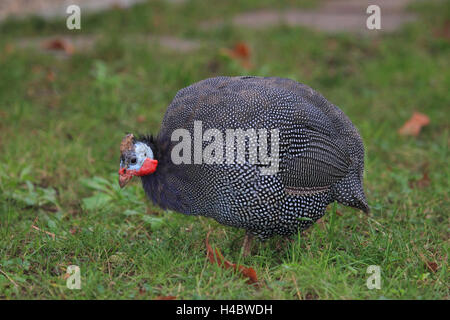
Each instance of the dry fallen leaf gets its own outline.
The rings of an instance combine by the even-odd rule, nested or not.
[[[4,48],[5,54],[8,55],[14,52],[15,48],[13,44],[8,43]]]
[[[220,266],[226,269],[232,268],[237,271],[238,269],[242,275],[248,278],[247,284],[254,284],[258,282],[256,273],[254,269],[250,267],[249,268],[239,265],[230,262],[224,259],[224,257],[218,249],[213,250],[209,243],[209,236],[210,232],[209,231],[206,238],[207,256],[211,264],[217,263]]]
[[[431,180],[428,175],[428,172],[424,172],[423,176],[420,180],[414,181],[410,181],[409,185],[411,189],[412,188],[420,188],[418,189],[424,188],[429,186],[431,182]]]
[[[321,219],[318,219],[316,222],[317,225],[323,230],[327,229],[326,228],[325,222]]]
[[[250,50],[247,44],[240,42],[241,43],[236,43],[231,53],[232,56],[236,58],[245,59],[249,59],[250,57]]]
[[[142,115],[138,115],[136,119],[136,120],[138,123],[142,123],[146,122],[146,117]]]
[[[44,48],[50,50],[61,50],[65,52],[66,54],[71,55],[75,52],[73,45],[68,41],[64,39],[59,38],[55,38],[55,39],[45,42],[43,45]]]
[[[402,135],[418,136],[422,128],[430,123],[430,120],[428,116],[424,114],[418,112],[414,112],[410,119],[398,130],[399,134]]]
[[[438,267],[437,263],[433,261],[429,261],[425,256],[423,253],[419,252],[419,256],[424,263],[426,268],[432,272],[435,273],[437,271]]]
[[[436,262],[432,262],[428,261],[426,262],[426,266],[431,272],[435,273],[437,271],[438,267],[437,263]]]
[[[441,28],[435,29],[433,33],[435,38],[439,38],[447,40],[450,40],[450,20],[447,20]]]
[[[46,77],[49,82],[54,82],[56,77],[55,73],[54,72],[50,70],[47,74],[47,76]]]
[[[233,48],[231,49],[226,48],[221,50],[223,54],[231,58],[239,61],[243,68],[248,69],[250,69],[252,66],[250,61],[251,53],[250,49],[247,44],[243,43],[244,42],[240,42],[235,44]]]

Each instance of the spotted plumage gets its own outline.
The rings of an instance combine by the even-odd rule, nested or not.
[[[179,91],[166,111],[160,131],[156,138],[149,137],[135,138],[135,142],[143,142],[150,146],[159,165],[153,173],[141,177],[144,189],[149,198],[160,207],[191,215],[199,215],[213,218],[222,224],[245,229],[250,233],[264,239],[277,234],[287,236],[308,227],[323,215],[328,204],[334,201],[366,211],[369,210],[363,189],[364,147],[358,131],[343,112],[310,87],[288,79],[252,77],[217,77],[201,81]],[[248,153],[242,163],[228,163],[174,164],[171,153],[178,141],[172,141],[172,133],[181,127],[194,136],[194,121],[202,122],[202,130],[215,129],[226,135],[227,129],[279,130],[279,166],[275,174],[261,174],[265,164],[250,162]],[[235,151],[231,150],[225,157],[235,155]],[[203,141],[203,149],[208,145],[208,141]],[[196,151],[192,147],[191,151],[193,158]],[[255,142],[247,140],[248,145]]]

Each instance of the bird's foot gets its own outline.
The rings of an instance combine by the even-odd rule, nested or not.
[[[246,232],[243,244],[243,257],[245,257],[249,256],[251,252],[252,242],[254,236],[248,232]]]

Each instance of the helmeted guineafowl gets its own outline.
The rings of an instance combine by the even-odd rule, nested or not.
[[[342,111],[308,86],[288,79],[253,77],[215,77],[198,82],[179,91],[166,111],[159,134],[155,139],[151,136],[135,137],[130,133],[122,140],[119,184],[123,187],[134,175],[140,176],[147,196],[156,204],[163,208],[190,215],[200,215],[213,218],[222,224],[247,229],[247,236],[256,235],[263,240],[275,234],[288,236],[308,227],[323,215],[328,204],[334,201],[369,212],[363,188],[364,150],[362,140],[356,128]]]

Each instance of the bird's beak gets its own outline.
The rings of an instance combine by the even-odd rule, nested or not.
[[[133,176],[144,176],[153,173],[156,169],[158,165],[158,161],[153,159],[147,158],[146,158],[140,169],[138,171],[133,169],[134,170],[129,170],[125,167],[121,167],[119,171],[119,186],[122,188],[131,180]]]
[[[125,187],[127,183],[131,180],[133,176],[131,173],[127,172],[126,168],[121,168],[119,171],[119,185],[121,188]]]

